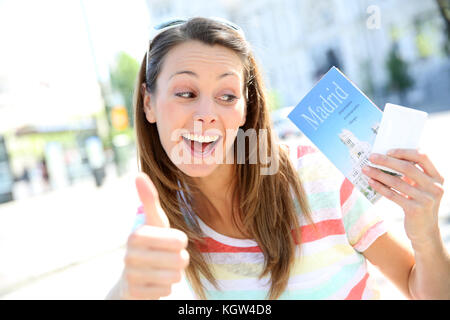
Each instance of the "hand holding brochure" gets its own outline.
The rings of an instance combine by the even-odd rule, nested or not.
[[[361,172],[363,166],[369,165],[368,157],[371,152],[383,115],[382,111],[336,68],[332,67],[291,112],[288,117],[311,141],[344,175],[350,182],[364,194],[369,201],[375,203],[381,196],[368,185],[368,177]]]
[[[372,149],[372,153],[386,154],[391,149],[399,148],[418,149],[421,135],[424,128],[427,117],[427,113],[425,112],[388,103],[387,103],[384,109],[382,119],[377,136]],[[403,176],[402,173],[398,172],[393,169],[370,163],[371,166],[378,168],[393,175]]]

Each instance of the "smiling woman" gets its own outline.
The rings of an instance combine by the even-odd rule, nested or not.
[[[170,160],[174,163],[179,164],[178,159],[179,155],[172,150],[183,141],[190,140],[188,144],[188,156],[194,156],[194,161],[190,161],[185,165],[181,164],[178,168],[188,175],[194,177],[208,176],[219,166],[213,161],[208,161],[207,157],[213,157],[213,153],[216,146],[223,150],[227,139],[232,142],[236,136],[227,136],[231,131],[226,129],[237,129],[244,124],[246,111],[243,84],[243,67],[239,57],[233,50],[218,46],[207,45],[199,41],[190,41],[179,44],[166,55],[163,67],[157,81],[155,90],[145,93],[144,102],[144,111],[148,123],[157,123],[160,140],[166,154],[171,155]],[[213,145],[204,141],[206,136],[216,136],[218,141]],[[196,157],[202,161],[195,161]]]
[[[223,234],[237,238],[257,239],[268,262],[263,274],[272,274],[274,280],[270,295],[274,297],[280,295],[290,276],[285,272],[294,261],[295,247],[290,230],[299,230],[294,198],[307,217],[309,210],[300,181],[286,153],[279,154],[280,172],[270,176],[260,175],[261,165],[249,165],[246,154],[247,163],[237,165],[236,138],[239,129],[265,129],[268,133],[268,154],[272,153],[272,136],[262,81],[248,44],[237,30],[224,23],[209,19],[197,18],[163,31],[152,40],[148,55],[141,67],[138,83],[142,84],[136,99],[136,123],[141,169],[150,177],[158,192],[161,205],[168,217],[171,226],[186,233],[189,239],[188,248],[190,263],[186,270],[191,285],[199,297],[206,297],[200,278],[204,277],[212,283],[216,282],[211,268],[200,251],[200,246],[204,240],[200,231],[199,218]],[[177,163],[173,152],[180,144],[188,147],[188,154],[194,158],[192,163]],[[235,161],[231,164],[225,164],[223,159],[231,154]],[[265,203],[265,209],[258,202],[258,198]],[[275,231],[273,225],[279,225]]]
[[[368,275],[366,258],[376,265],[409,297],[445,297],[450,279],[448,257],[435,236],[420,247],[420,254],[416,264],[411,252],[397,244],[386,232],[385,225],[362,194],[347,180],[312,146],[304,145],[298,147],[296,168],[291,161],[287,150],[277,145],[272,132],[264,88],[258,67],[248,44],[239,28],[227,22],[203,18],[194,18],[188,20],[169,22],[151,42],[138,74],[135,99],[135,118],[141,174],[136,178],[136,187],[141,202],[136,225],[128,240],[123,276],[110,293],[109,298],[156,299],[170,295],[173,284],[182,281],[185,272],[192,292],[200,299],[368,299],[379,296]],[[433,204],[434,211],[415,220],[410,237],[420,236],[421,241],[436,230],[434,216],[439,200],[427,195],[422,203]],[[253,154],[269,154],[279,165],[276,170],[266,174],[264,161],[252,161]],[[193,162],[178,161],[180,155],[193,158]],[[430,266],[430,255],[425,253],[428,247],[436,258]],[[420,215],[417,203],[407,205]],[[243,138],[245,142],[245,153],[238,149]],[[426,230],[416,230],[419,222],[427,226]],[[438,190],[428,184],[427,188],[439,196]],[[432,168],[428,160],[422,159],[425,168]],[[232,158],[232,162],[223,162],[224,158]]]

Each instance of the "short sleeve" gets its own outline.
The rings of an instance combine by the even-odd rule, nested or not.
[[[340,188],[340,197],[342,214],[344,226],[349,242],[357,252],[364,252],[375,240],[387,231],[386,225],[382,219],[376,211],[375,206],[356,188],[353,185],[348,179],[345,178]]]
[[[325,219],[341,219],[349,243],[356,251],[361,252],[365,251],[375,240],[387,231],[386,225],[379,215],[376,211],[376,207],[356,188],[353,185],[319,150],[308,141],[297,147],[297,170],[310,200],[310,204],[314,221],[321,221]],[[337,210],[329,210],[334,207]]]

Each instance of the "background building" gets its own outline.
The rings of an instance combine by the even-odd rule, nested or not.
[[[435,1],[427,1],[415,0],[406,2],[398,0],[385,0],[374,3],[366,0],[347,2],[336,0],[319,1],[313,0],[285,0],[211,1],[147,0],[148,9],[152,20],[155,24],[173,17],[210,16],[221,16],[235,22],[243,28],[264,71],[268,88],[279,95],[282,105],[295,105],[310,89],[319,78],[333,65],[337,66],[369,96],[382,109],[387,101],[430,111],[442,108],[442,101],[449,101],[450,94],[447,86],[450,80],[450,58],[444,54],[445,26]],[[387,65],[389,54],[394,49],[398,51],[399,57],[404,60],[408,67],[407,71],[415,81],[403,97],[389,87],[389,71]]]

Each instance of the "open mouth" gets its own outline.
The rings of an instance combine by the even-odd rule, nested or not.
[[[183,139],[191,151],[191,155],[205,157],[211,154],[222,137],[220,136],[201,136],[189,134],[183,134]]]

